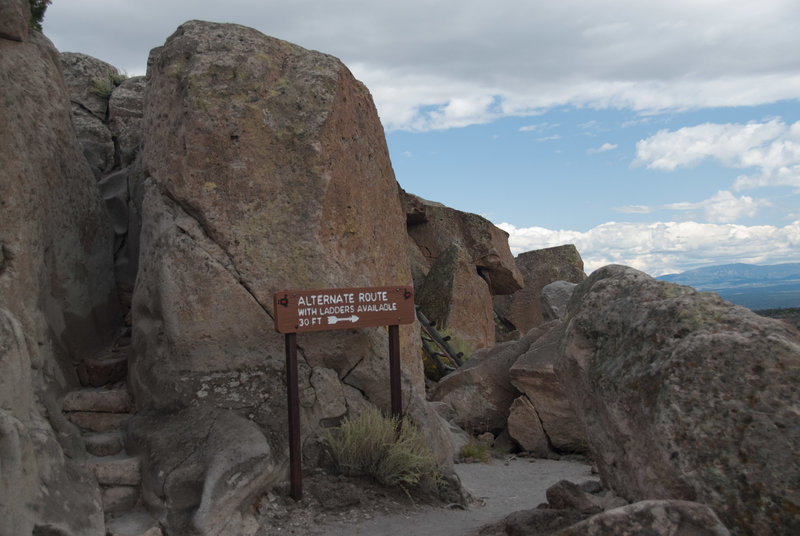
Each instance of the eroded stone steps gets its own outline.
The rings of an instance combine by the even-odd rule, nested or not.
[[[114,456],[124,451],[124,433],[120,430],[113,430],[111,431],[91,433],[86,431],[83,435],[86,449],[89,454],[100,457],[107,456]]]
[[[162,532],[158,524],[146,510],[138,508],[120,515],[112,513],[106,517],[106,531],[107,536],[162,536]]]
[[[68,393],[64,400],[63,411],[67,418],[82,430],[88,457],[85,463],[95,476],[101,489],[108,536],[161,536],[159,525],[141,506],[141,459],[127,455],[125,448],[125,427],[134,413],[134,405],[127,390],[122,383],[118,388],[90,387]]]

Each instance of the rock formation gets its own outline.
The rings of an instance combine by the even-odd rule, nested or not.
[[[71,119],[83,152],[93,171],[114,232],[115,277],[126,312],[130,305],[130,298],[138,268],[138,241],[141,224],[142,181],[140,167],[136,159],[141,145],[144,86],[144,77],[125,78],[110,64],[84,54],[62,51],[60,58],[71,101]]]
[[[588,449],[583,427],[561,382],[555,373],[554,368],[561,358],[560,343],[563,333],[563,325],[557,321],[541,325],[537,328],[547,332],[536,340],[529,349],[518,357],[508,371],[511,383],[526,396],[541,422],[541,426],[553,448],[562,452],[585,453]],[[516,439],[514,432],[510,429],[511,435]]]
[[[418,291],[417,304],[426,316],[448,333],[464,355],[469,357],[476,349],[491,347],[495,337],[492,302],[492,296],[486,282],[476,274],[475,267],[464,251],[455,244],[443,250],[433,263]]]
[[[515,399],[509,408],[507,422],[509,435],[519,446],[523,450],[537,457],[548,457],[551,452],[550,443],[543,429],[541,419],[535,408],[527,396],[522,395]]]
[[[461,368],[447,376],[440,382],[431,396],[432,400],[448,404],[454,411],[455,415],[452,420],[461,427],[474,433],[491,432],[497,434],[506,428],[509,409],[520,393],[511,382],[509,370],[516,360],[523,354],[542,336],[546,333],[547,329],[534,329],[520,340],[501,343],[489,349],[483,349],[477,352]]]
[[[688,501],[668,500],[651,500],[639,502],[602,513],[591,517],[586,520],[566,528],[558,532],[558,536],[582,536],[588,534],[596,536],[634,536],[644,534],[655,536],[687,535],[696,536],[728,536],[730,532],[713,511],[706,505]]]
[[[523,278],[524,286],[521,290],[508,295],[494,297],[494,306],[498,316],[504,321],[509,329],[516,329],[521,335],[545,321],[554,319],[549,314],[546,318],[542,305],[542,289],[549,284],[558,281],[573,283],[579,283],[586,278],[582,258],[573,244],[520,253],[514,260]]]
[[[591,449],[605,486],[635,504],[619,508],[619,497],[581,494],[566,483],[547,496],[556,508],[510,518],[504,530],[535,522],[575,533],[692,530],[699,534],[726,534],[710,508],[737,534],[800,533],[798,482],[800,335],[791,326],[759,317],[709,294],[656,281],[632,269],[611,265],[584,279],[580,258],[572,245],[511,257],[505,234],[484,219],[406,194],[395,182],[381,126],[369,93],[337,59],[233,25],[188,21],[151,54],[147,77],[121,80],[111,65],[77,53],[58,53],[42,35],[28,29],[29,5],[23,0],[0,0],[0,225],[0,534],[105,534],[104,507],[138,502],[141,477],[142,499],[168,533],[212,535],[241,532],[254,497],[285,478],[287,457],[284,339],[273,330],[272,296],[277,290],[412,284],[423,311],[457,339],[481,351],[437,386],[434,405],[425,401],[418,323],[400,327],[404,409],[427,433],[439,461],[446,467],[466,437],[448,421],[474,432],[500,433],[540,456]],[[303,334],[299,339],[299,369],[305,464],[318,463],[317,430],[372,405],[389,408],[387,336],[383,328]],[[125,374],[90,367],[117,336],[123,321],[117,294],[133,291],[133,353],[127,374],[133,400],[120,383],[95,398],[76,391],[80,383],[100,386]],[[99,451],[118,453],[125,446],[140,457],[123,460],[129,474],[106,475],[109,466],[86,460]],[[494,346],[492,299],[504,320],[523,333],[520,339]],[[80,434],[100,422],[128,425],[126,441]],[[90,399],[109,405],[86,416]],[[601,508],[605,512],[565,529]]]
[[[100,494],[94,478],[78,461],[85,454],[78,430],[61,416],[60,397],[78,383],[75,370],[77,362],[108,344],[120,322],[113,275],[113,241],[92,172],[84,158],[70,122],[68,91],[60,69],[58,51],[38,32],[28,31],[29,5],[25,0],[0,1],[0,123],[0,192],[0,385],[0,534],[104,534]]]
[[[285,477],[287,447],[283,337],[273,331],[272,295],[282,289],[411,284],[404,232],[406,221],[380,123],[368,90],[335,58],[274,39],[246,27],[192,21],[181,26],[150,58],[146,85],[142,164],[146,175],[139,273],[133,303],[133,357],[128,375],[140,413],[131,426],[137,449],[145,458],[145,498],[169,526],[205,534],[234,529],[240,509],[254,493]],[[386,331],[375,328],[301,335],[299,339],[303,438],[310,440],[322,422],[334,422],[359,405],[359,392],[378,407],[389,409]],[[401,326],[405,409],[429,431],[442,461],[453,459],[445,424],[425,403],[418,326]],[[194,440],[214,436],[214,450],[196,452]],[[188,440],[167,447],[158,437],[180,433]]]
[[[577,287],[568,309],[562,361],[555,367],[585,427],[588,441],[604,484],[628,500],[659,499],[684,499],[708,504],[734,534],[797,534],[800,530],[800,464],[800,422],[797,409],[800,404],[800,333],[781,322],[765,318],[724,301],[714,293],[699,293],[690,288],[658,281],[630,267],[610,266],[595,271],[589,279]]]
[[[440,328],[446,330],[455,340],[462,341],[468,351],[493,346],[495,339],[495,327],[490,296],[514,293],[523,286],[523,281],[510,252],[506,233],[478,215],[463,212],[402,192],[405,205],[412,273],[417,294],[417,302],[424,314]]]
[[[629,504],[603,488],[597,481],[588,481],[579,486],[563,479],[546,490],[547,502],[534,509],[514,512],[501,521],[484,526],[473,534],[477,536],[501,536],[514,535],[537,536],[698,536],[729,536],[730,532],[711,509],[706,505],[689,501],[671,500],[650,500]]]

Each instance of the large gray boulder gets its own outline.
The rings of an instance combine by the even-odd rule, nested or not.
[[[728,536],[730,532],[713,511],[706,505],[688,501],[668,500],[650,500],[639,502],[601,513],[555,533],[554,536],[638,536],[642,535],[655,536]]]
[[[588,449],[586,437],[583,426],[574,409],[561,380],[555,373],[555,367],[561,358],[560,345],[564,330],[564,325],[556,320],[542,325],[536,328],[547,332],[536,340],[513,364],[509,369],[509,377],[511,382],[531,403],[541,422],[541,427],[554,448],[562,452],[585,453]]]
[[[143,497],[153,513],[162,525],[179,534],[238,534],[241,529],[240,504],[261,491],[274,480],[274,457],[264,435],[255,423],[233,411],[210,408],[190,408],[158,419],[137,419],[130,428],[128,450],[151,461],[143,466]]]
[[[403,212],[382,129],[369,92],[336,58],[272,38],[242,26],[191,21],[182,25],[163,46],[151,52],[146,83],[142,163],[146,175],[139,273],[133,301],[133,349],[128,378],[141,413],[133,427],[152,430],[167,415],[178,429],[191,408],[207,416],[223,410],[253,423],[252,442],[265,445],[257,462],[264,468],[256,486],[226,479],[230,489],[207,496],[207,489],[219,489],[197,472],[174,477],[195,491],[180,503],[179,516],[154,480],[145,480],[145,499],[200,534],[218,534],[218,524],[200,524],[198,514],[207,504],[216,511],[205,518],[216,519],[248,506],[252,494],[284,478],[288,450],[283,336],[274,332],[273,294],[280,290],[411,284]],[[315,430],[363,407],[357,398],[389,410],[388,344],[385,329],[370,328],[306,334],[298,336],[303,438],[311,459]],[[400,327],[404,406],[414,420],[428,430],[436,453],[443,462],[453,459],[443,422],[425,403],[418,324]],[[143,452],[159,453],[157,434],[141,433],[137,441]],[[222,454],[240,448],[238,434],[227,434],[214,447]],[[220,454],[217,474],[228,474],[238,461]],[[166,463],[158,454],[144,465],[147,474]],[[193,445],[181,444],[175,449],[189,456]]]
[[[29,30],[29,21],[31,17],[30,7],[29,3],[17,0],[0,0],[0,39],[12,40],[20,42],[26,40]]]
[[[0,37],[0,192],[0,404],[0,534],[24,534],[103,535],[104,530],[100,491],[94,478],[78,461],[85,452],[80,446],[79,431],[60,415],[60,397],[77,383],[75,363],[107,345],[120,320],[112,270],[113,241],[91,170],[83,157],[70,122],[68,94],[55,47],[38,32],[18,32],[13,41]],[[0,13],[28,13],[26,0],[5,1],[0,6]]]
[[[547,457],[551,454],[550,442],[542,426],[541,418],[527,396],[523,395],[515,399],[509,408],[509,414],[507,420],[508,432],[512,439],[519,445],[521,449],[537,457]]]
[[[648,499],[684,499],[708,504],[735,534],[797,534],[800,530],[800,421],[800,333],[780,321],[763,318],[742,307],[734,306],[712,293],[697,293],[691,288],[658,281],[630,267],[610,266],[600,269],[577,288],[568,308],[563,360],[555,367],[586,429],[588,441],[604,484],[629,501]]]
[[[524,281],[524,287],[510,295],[494,297],[494,306],[497,313],[509,326],[523,334],[532,328],[554,318],[545,317],[542,304],[542,289],[549,284],[559,280],[578,284],[586,278],[582,259],[575,246],[571,244],[521,253],[515,259],[515,263]]]

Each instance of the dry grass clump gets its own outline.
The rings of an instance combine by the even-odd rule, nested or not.
[[[487,463],[491,460],[491,450],[489,445],[473,437],[468,443],[462,446],[459,452],[460,459],[471,460]]]
[[[408,418],[386,417],[376,408],[372,408],[353,419],[345,418],[339,427],[323,430],[323,437],[327,444],[327,451],[336,470],[343,474],[351,476],[367,476],[386,486],[399,487],[408,493],[411,488],[425,491],[434,491],[440,477],[433,455],[425,435]]]
[[[102,98],[109,98],[111,95],[114,89],[127,79],[127,74],[115,71],[107,70],[104,75],[93,78],[91,82],[92,84],[92,92],[96,95]]]

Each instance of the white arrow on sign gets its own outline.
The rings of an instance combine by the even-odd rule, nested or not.
[[[353,315],[349,317],[344,317],[342,318],[334,316],[328,316],[328,324],[335,324],[339,322],[349,322],[354,323],[358,321],[360,317]]]

